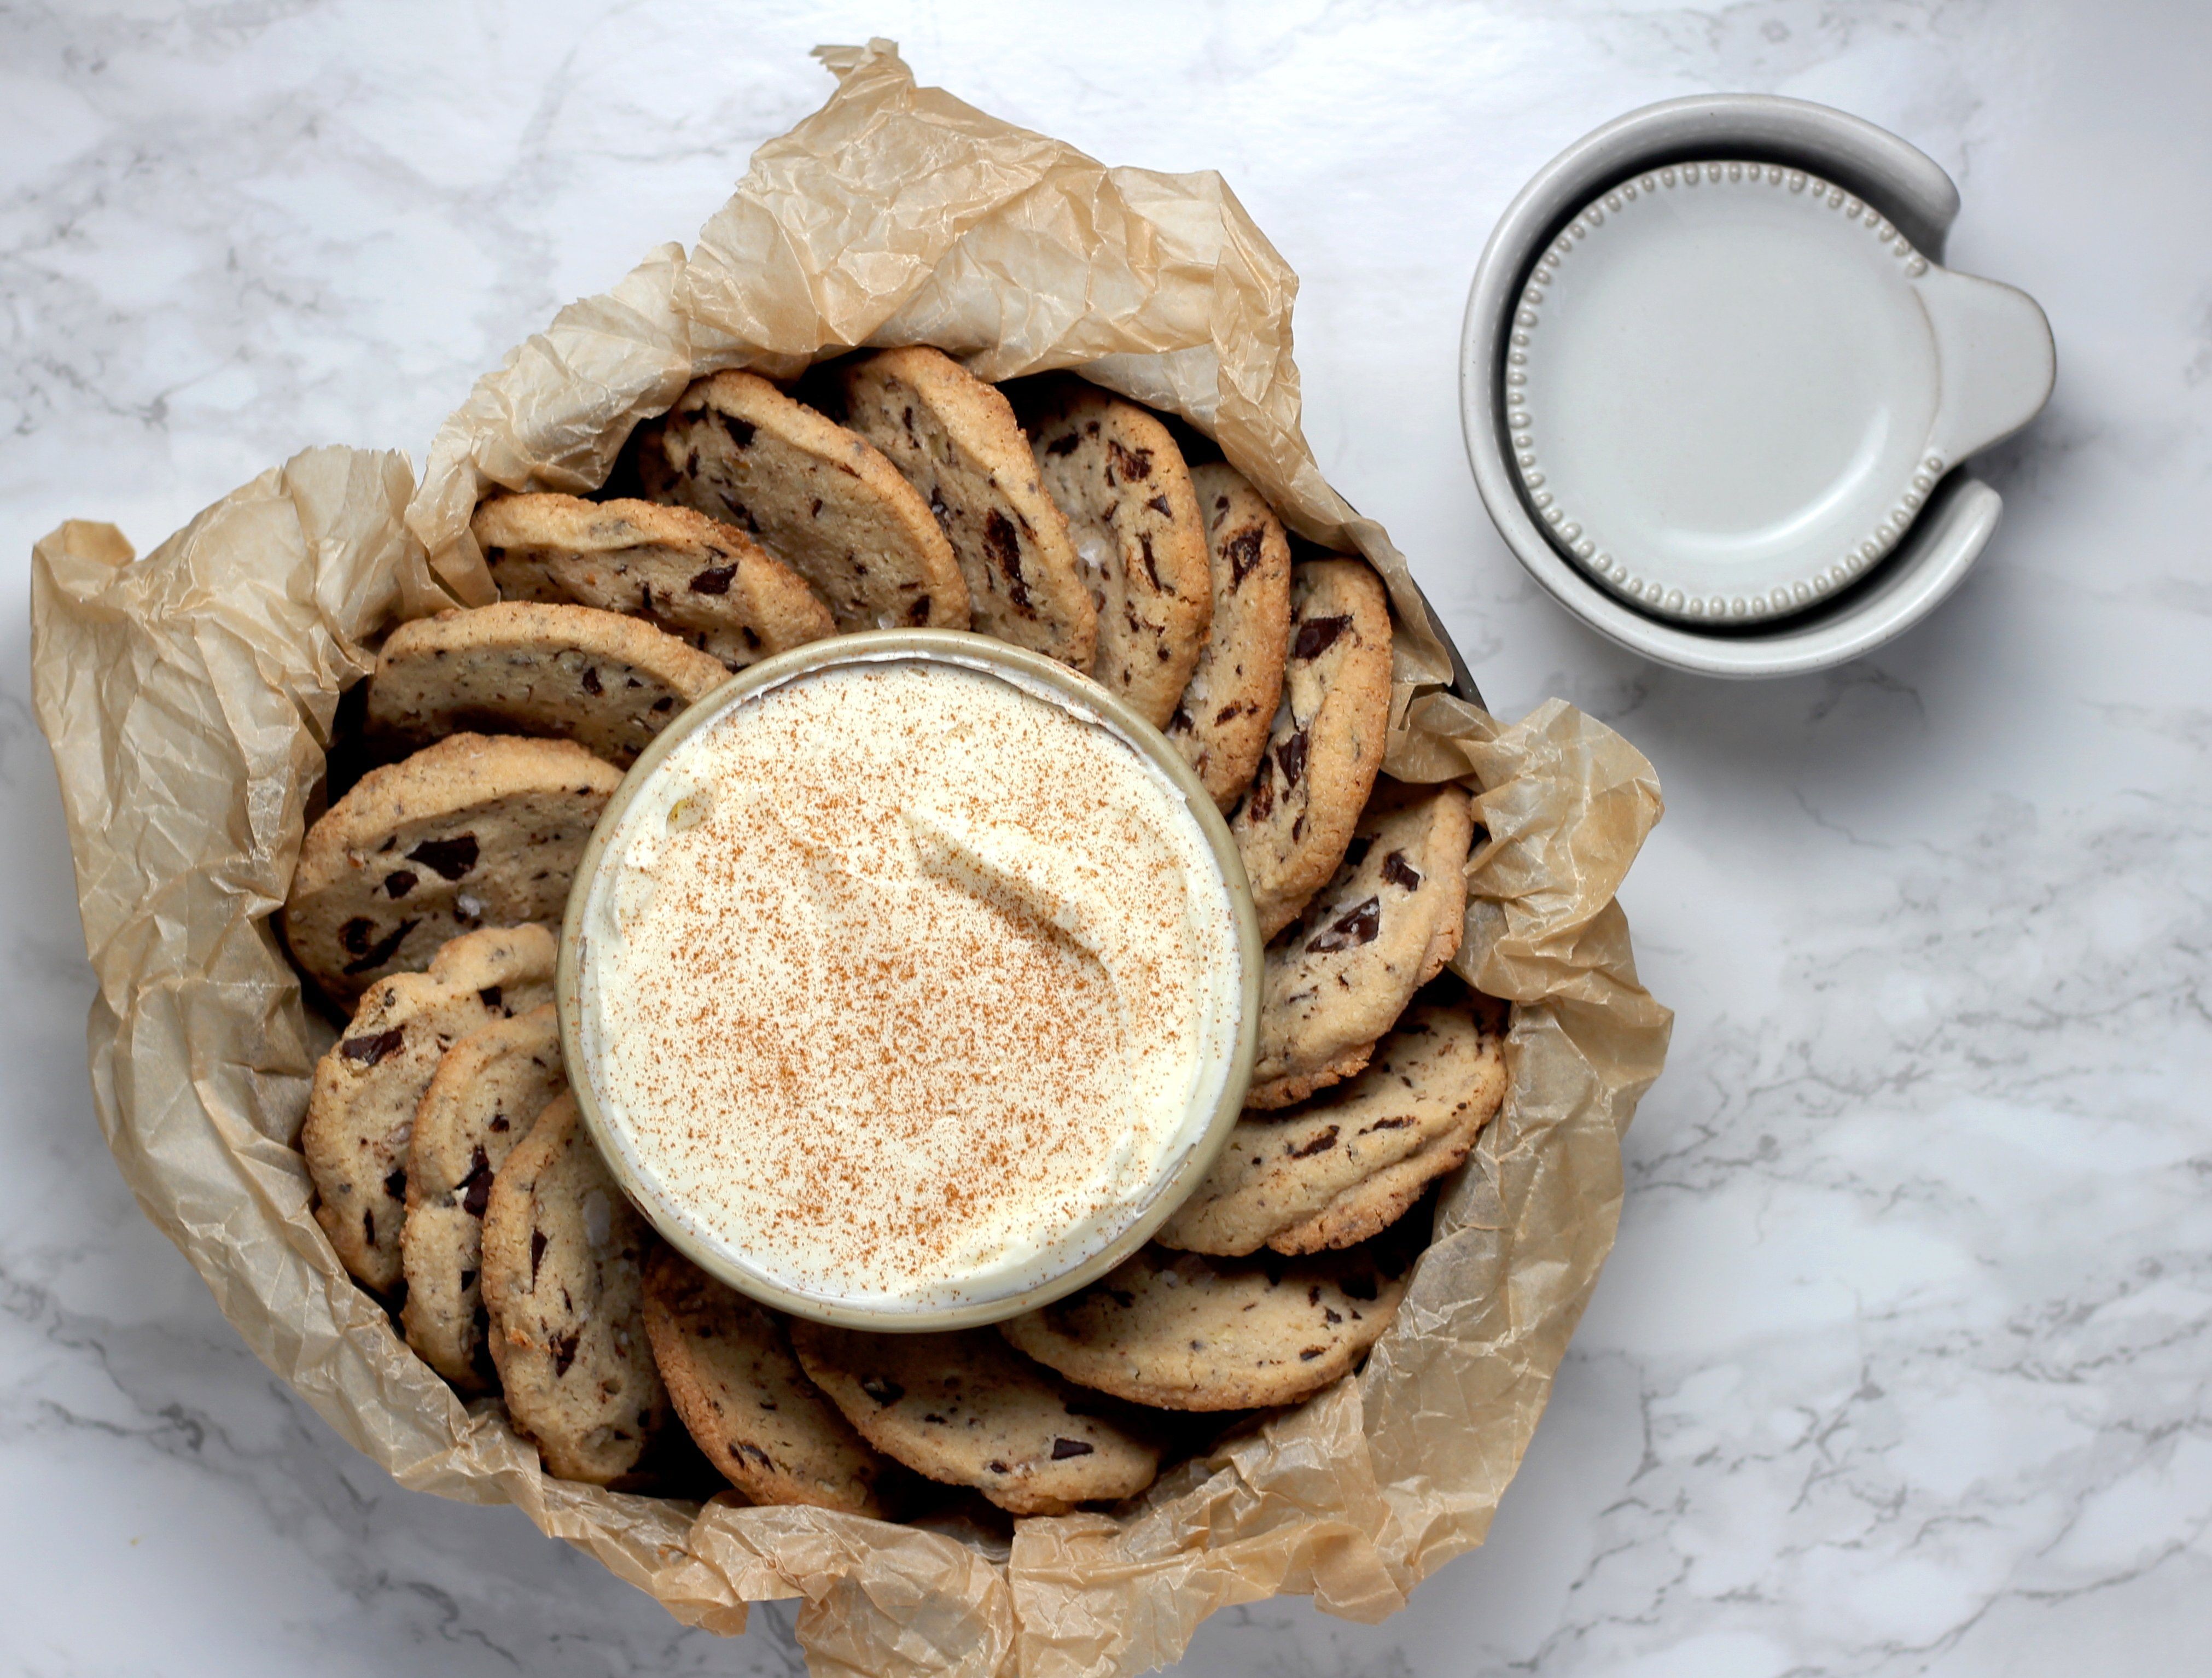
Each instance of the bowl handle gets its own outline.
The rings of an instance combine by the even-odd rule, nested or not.
[[[1933,266],[1915,285],[1935,336],[1941,389],[1929,447],[1948,467],[2021,429],[2039,413],[2050,397],[2055,378],[2055,347],[2047,317],[2033,298],[2003,283]]]

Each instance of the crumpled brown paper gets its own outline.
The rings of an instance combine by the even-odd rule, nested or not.
[[[94,1091],[107,1140],[144,1210],[189,1257],[256,1354],[404,1485],[474,1502],[510,1501],[696,1626],[740,1632],[749,1601],[800,1596],[798,1632],[816,1674],[1112,1675],[1171,1662],[1214,1608],[1291,1590],[1348,1618],[1379,1620],[1443,1560],[1480,1542],[1528,1440],[1618,1223],[1621,1133],[1662,1061],[1670,1017],[1639,987],[1615,890],[1661,807],[1650,766],[1613,733],[1557,702],[1508,727],[1447,690],[1453,666],[1398,550],[1325,484],[1302,435],[1290,329],[1295,279],[1218,179],[1110,168],[915,84],[888,43],[822,52],[840,84],[823,109],[769,146],[691,252],[665,246],[607,295],[571,306],[482,381],[437,435],[419,489],[400,454],[311,450],[229,495],[141,561],[111,526],[71,522],[38,544],[33,576],[36,701],[61,779],[97,996],[89,1027]],[[372,662],[365,647],[394,619],[492,595],[467,518],[488,488],[594,489],[630,429],[702,373],[739,365],[784,375],[843,347],[933,342],[991,380],[1065,366],[1208,432],[1303,536],[1367,556],[1389,583],[1400,619],[1390,771],[1408,779],[1468,778],[1483,824],[1461,972],[1515,1007],[1506,1107],[1447,1192],[1406,1304],[1360,1375],[1177,1468],[1124,1511],[1020,1521],[1012,1545],[815,1510],[659,1502],[547,1479],[495,1404],[462,1405],[343,1271],[315,1224],[295,1138],[325,1028],[307,1010],[269,920],[287,890],[339,692]]]

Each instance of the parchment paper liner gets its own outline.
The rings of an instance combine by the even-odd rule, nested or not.
[[[33,588],[36,702],[60,775],[97,997],[89,1024],[91,1078],[103,1131],[142,1207],[193,1262],[247,1344],[340,1432],[406,1486],[473,1502],[514,1502],[543,1529],[589,1550],[688,1624],[738,1632],[750,1600],[802,1596],[797,1631],[815,1673],[1126,1674],[1173,1661],[1212,1609],[1288,1590],[1361,1621],[1390,1614],[1419,1578],[1481,1539],[1527,1444],[1618,1223],[1620,1134],[1662,1060],[1670,1018],[1638,985],[1616,888],[1662,806],[1650,764],[1611,731],[1556,701],[1509,727],[1443,690],[1452,673],[1401,554],[1325,483],[1302,435],[1290,323],[1296,280],[1218,177],[1113,169],[915,83],[889,42],[821,52],[840,83],[824,108],[768,146],[691,252],[664,246],[607,295],[571,306],[483,380],[436,437],[420,488],[401,453],[316,448],[240,488],[141,561],[112,526],[72,521],[37,544]],[[307,1010],[268,921],[287,890],[339,694],[391,621],[490,594],[466,518],[488,488],[592,489],[635,421],[665,408],[694,375],[728,366],[788,375],[825,351],[933,342],[991,380],[1066,366],[1207,431],[1304,537],[1365,555],[1389,582],[1401,617],[1389,771],[1407,779],[1468,778],[1483,824],[1461,972],[1515,1007],[1507,1105],[1442,1200],[1437,1234],[1396,1322],[1360,1375],[1174,1472],[1122,1513],[1024,1520],[1005,1547],[814,1510],[670,1504],[548,1480],[493,1405],[465,1409],[342,1270],[314,1222],[295,1137],[325,1026]]]

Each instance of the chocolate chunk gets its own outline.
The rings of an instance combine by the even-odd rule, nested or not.
[[[472,1217],[482,1218],[487,1207],[494,1175],[484,1148],[479,1144],[473,1150],[470,1170],[460,1184],[462,1209]]]
[[[1373,835],[1355,835],[1346,846],[1343,866],[1347,869],[1358,867],[1371,848]]]
[[[1335,1146],[1339,1134],[1339,1126],[1331,1125],[1304,1146],[1287,1149],[1287,1156],[1293,1158],[1306,1158],[1330,1150]]]
[[[1291,657],[1302,660],[1312,660],[1328,650],[1351,626],[1352,619],[1348,614],[1308,620],[1302,623],[1293,641]]]
[[[1189,733],[1194,727],[1186,704],[1179,702],[1169,721],[1165,732],[1171,734]]]
[[[1218,727],[1243,714],[1249,708],[1241,702],[1235,702],[1222,707],[1217,713],[1213,722]]]
[[[1055,1437],[1053,1442],[1051,1457],[1054,1462],[1094,1454],[1095,1447],[1087,1442],[1062,1437]]]
[[[1144,532],[1139,535],[1140,550],[1146,572],[1156,591],[1164,587],[1157,568],[1151,533]]]
[[[1423,876],[1407,861],[1402,851],[1395,850],[1385,858],[1382,869],[1382,878],[1388,882],[1410,891],[1418,890],[1423,882]]]
[[[1300,728],[1276,748],[1275,757],[1283,775],[1285,788],[1295,788],[1301,780],[1307,763],[1310,743],[1309,729]]]
[[[951,528],[951,509],[942,498],[941,488],[933,485],[930,495],[929,504],[940,526],[949,535]],[[908,410],[908,428],[911,431],[911,410]]]
[[[1361,1134],[1366,1134],[1379,1131],[1405,1128],[1416,1122],[1411,1116],[1401,1116],[1380,1120],[1362,1128]]]
[[[673,708],[675,702],[675,696],[665,696],[653,702],[650,708],[654,714],[665,714]]]
[[[1271,755],[1263,750],[1246,804],[1246,812],[1254,821],[1264,821],[1269,817],[1274,806],[1273,765]]]
[[[690,592],[710,595],[726,595],[738,568],[732,565],[725,567],[713,567],[704,569],[692,578],[688,586]]]
[[[347,964],[343,970],[348,976],[366,972],[381,965],[395,955],[406,936],[417,923],[415,919],[404,920],[388,936],[365,949],[356,961]],[[341,940],[352,949],[351,930],[357,926],[366,927],[372,924],[365,921],[351,921],[341,933]]]
[[[757,427],[754,423],[727,414],[718,413],[717,416],[734,447],[743,449],[749,447],[756,437]]]
[[[340,928],[339,938],[343,947],[350,953],[358,954],[364,952],[369,946],[375,923],[365,917],[355,917],[346,921]]]
[[[376,1241],[376,1231],[373,1210],[364,1210],[362,1219],[364,1233],[368,1243],[373,1247]]]
[[[1065,457],[1072,453],[1079,446],[1081,439],[1079,434],[1071,433],[1048,444],[1046,453],[1055,457]]]
[[[596,667],[587,666],[583,672],[579,682],[586,691],[594,696],[601,696],[604,692],[603,684]]]
[[[992,1460],[986,1464],[987,1470],[991,1473],[1003,1475],[1010,1473],[1010,1468],[1005,1462],[1000,1460]]]
[[[1152,469],[1152,451],[1146,449],[1129,451],[1116,440],[1109,438],[1107,443],[1110,463],[1109,475],[1110,483],[1116,473],[1122,482],[1140,482],[1149,478]]]
[[[533,1288],[536,1283],[541,1262],[548,1243],[548,1237],[543,1231],[533,1229],[531,1238],[531,1280]]]
[[[985,544],[1007,579],[1009,598],[1018,608],[1027,610],[1031,606],[1029,591],[1021,571],[1019,538],[1012,525],[1000,510],[993,508],[986,518]]]
[[[1332,1308],[1323,1307],[1323,1316],[1325,1326],[1335,1326],[1343,1321],[1342,1315]]]
[[[404,1200],[408,1176],[403,1166],[389,1172],[384,1181],[383,1187],[387,1195],[395,1200]]]
[[[404,1038],[404,1027],[395,1026],[384,1031],[347,1039],[339,1043],[338,1051],[341,1058],[359,1063],[365,1067],[375,1066],[401,1048]]]
[[[503,1001],[503,991],[501,987],[495,985],[479,988],[477,994],[482,1004],[489,1011],[497,1011],[501,1008]]]
[[[870,1377],[863,1379],[860,1383],[863,1391],[880,1406],[887,1407],[897,1402],[904,1395],[904,1389],[899,1383],[880,1377]]]
[[[555,1337],[550,1343],[556,1379],[564,1377],[577,1354],[580,1335],[580,1329],[573,1329],[565,1334]]]
[[[1258,527],[1249,527],[1239,532],[1224,544],[1224,551],[1231,563],[1233,590],[1238,587],[1261,561],[1263,535]]]
[[[462,879],[475,866],[479,857],[479,843],[472,833],[463,833],[449,839],[424,841],[406,854],[410,860],[420,862],[449,881]]]
[[[1373,940],[1379,933],[1379,898],[1370,897],[1351,909],[1311,939],[1307,948],[1313,952],[1329,953],[1356,948]]]
[[[1328,1348],[1324,1347],[1314,1347],[1302,1349],[1298,1354],[1301,1361],[1310,1361],[1325,1355]]]
[[[1148,508],[1154,511],[1162,518],[1171,517],[1171,508],[1168,499],[1164,493],[1147,501],[1146,504]]]
[[[399,870],[386,877],[383,884],[388,896],[395,899],[404,897],[418,882],[418,876],[411,871]],[[349,922],[349,927],[356,923]]]

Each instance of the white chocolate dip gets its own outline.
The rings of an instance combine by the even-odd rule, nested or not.
[[[696,1245],[732,1259],[742,1273],[810,1299],[884,1310],[946,1308],[1010,1297],[1065,1271],[1123,1233],[1206,1129],[1235,1057],[1243,976],[1232,890],[1182,792],[1102,716],[1020,675],[932,659],[889,655],[817,669],[729,701],[651,764],[609,829],[579,917],[574,989],[577,1042],[602,1122],[638,1183]]]

